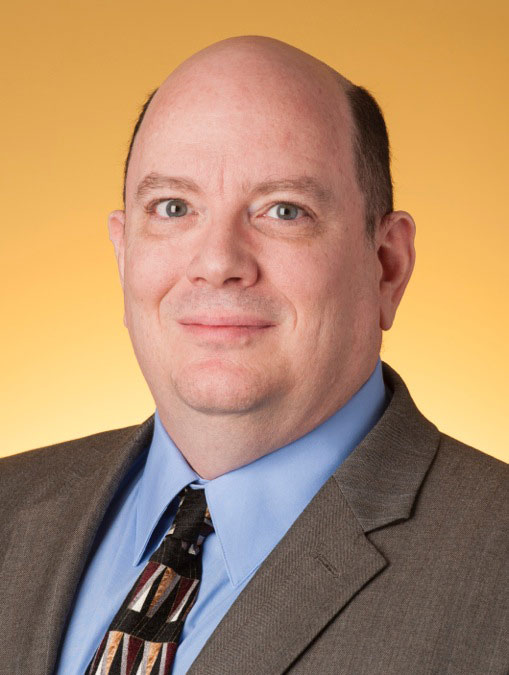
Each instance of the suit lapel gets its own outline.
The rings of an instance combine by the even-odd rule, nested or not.
[[[44,496],[17,513],[10,523],[10,535],[4,560],[2,588],[3,608],[9,608],[9,616],[4,618],[0,607],[0,622],[5,628],[0,639],[3,662],[10,664],[11,672],[33,675],[50,674],[54,668],[63,631],[76,589],[97,532],[111,499],[132,463],[150,441],[153,429],[153,416],[141,426],[98,435],[90,440],[82,439],[84,448],[73,446],[63,447],[62,460],[69,463],[52,476],[48,476]],[[31,555],[26,552],[20,542],[29,542]]]
[[[283,672],[316,635],[359,590],[387,564],[385,559],[366,538],[335,481],[331,478],[323,487],[290,529],[282,541],[271,553],[219,625],[189,670],[189,675],[224,675],[228,673],[241,673],[245,675],[273,675]]]
[[[390,563],[369,540],[368,533],[375,529],[409,518],[418,492],[437,450],[439,439],[439,431],[419,413],[400,377],[384,363],[384,380],[392,393],[392,399],[380,421],[324,485],[262,565],[215,630],[189,670],[189,675],[223,675],[240,672],[244,675],[274,675],[285,672],[299,655],[356,594]]]
[[[351,508],[365,533],[411,516],[416,497],[438,449],[440,434],[437,428],[422,415],[415,405],[402,379],[392,368],[383,362],[384,381],[392,393],[392,398],[381,419],[359,445],[347,458],[334,475]]]

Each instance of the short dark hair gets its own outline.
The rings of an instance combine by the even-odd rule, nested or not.
[[[377,220],[393,210],[393,191],[390,167],[390,152],[388,134],[382,111],[375,99],[365,88],[352,84],[341,79],[340,83],[344,90],[351,110],[354,127],[354,157],[357,181],[364,195],[365,207],[365,220],[367,235],[373,241]],[[132,134],[124,169],[123,199],[125,206],[126,196],[126,182],[128,167],[134,142],[147,110],[157,90],[156,88],[149,96],[143,105]]]
[[[356,173],[359,186],[364,195],[365,209],[365,223],[368,236],[373,239],[378,219],[393,211],[393,189],[390,166],[390,150],[388,134],[383,114],[375,98],[364,88],[348,82],[344,89],[351,110],[354,127],[354,157]]]

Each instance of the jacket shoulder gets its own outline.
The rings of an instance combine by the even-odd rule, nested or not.
[[[486,453],[462,442],[444,433],[440,433],[440,442],[438,452],[438,456],[452,472],[452,469],[456,476],[475,483],[479,489],[483,489],[481,480],[494,480],[509,481],[509,464]]]
[[[443,522],[443,535],[448,530],[450,538],[461,536],[473,546],[489,539],[497,532],[497,547],[509,552],[509,538],[506,533],[509,526],[509,464],[449,436],[441,433],[439,446],[427,479],[424,484],[420,502],[426,505],[425,511],[438,522]]]
[[[95,433],[87,436],[26,451],[0,459],[0,503],[5,507],[9,504],[16,504],[18,508],[25,500],[33,503],[44,497],[46,493],[57,485],[64,489],[66,481],[89,477],[119,452],[134,440],[141,427],[147,424],[150,418],[142,425],[136,425]]]

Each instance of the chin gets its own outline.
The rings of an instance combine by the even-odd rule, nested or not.
[[[273,388],[268,378],[262,374],[233,364],[227,368],[223,363],[220,368],[209,363],[205,368],[203,364],[182,369],[173,380],[173,386],[179,398],[188,406],[197,411],[208,414],[243,414],[262,408],[274,395]]]
[[[245,414],[258,408],[262,407],[264,398],[252,391],[240,390],[235,388],[227,389],[221,389],[216,386],[208,387],[194,387],[187,382],[184,386],[176,387],[177,393],[182,401],[189,407],[199,412],[212,415],[231,414]]]

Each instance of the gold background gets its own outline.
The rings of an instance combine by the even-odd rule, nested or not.
[[[402,374],[420,410],[445,432],[509,462],[507,438],[509,364],[508,271],[509,225],[507,216],[509,144],[508,44],[509,6],[506,1],[369,0],[365,2],[290,0],[188,0],[184,2],[153,0],[20,1],[4,6],[0,41],[2,77],[1,135],[2,245],[0,256],[2,339],[1,455],[143,421],[155,408],[136,362],[122,320],[122,295],[106,224],[108,211],[121,206],[122,165],[130,132],[144,98],[180,61],[211,42],[233,35],[262,34],[282,39],[322,59],[374,93],[385,112],[392,144],[396,207],[411,211],[417,223],[417,265],[392,330],[386,334],[382,357]]]

